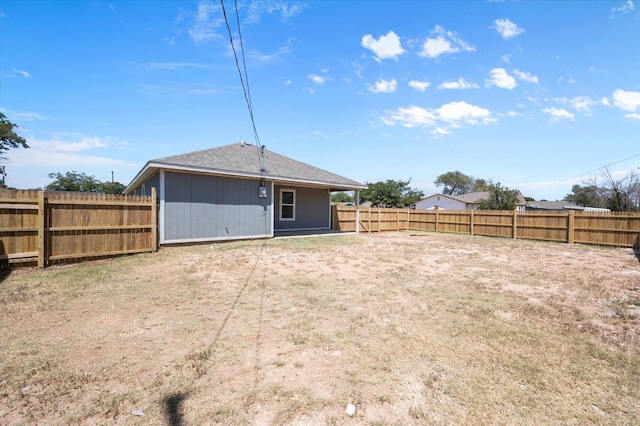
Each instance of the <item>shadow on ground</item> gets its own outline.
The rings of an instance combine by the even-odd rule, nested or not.
[[[220,338],[231,316],[235,311],[253,276],[259,263],[267,242],[264,242],[261,247],[254,264],[240,289],[236,295],[232,304],[214,336],[206,351],[201,352],[204,354],[202,361],[207,362],[215,349]],[[168,426],[184,426],[183,414],[181,405],[189,395],[190,391],[188,390],[184,392],[175,392],[163,400],[163,403]],[[260,364],[261,336],[261,330],[259,327],[258,331],[255,355],[256,357],[256,370]],[[261,286],[261,300],[259,310],[259,324],[262,324],[263,307],[265,291],[264,284],[265,277],[263,275]],[[257,374],[254,384],[254,392],[258,383]]]
[[[175,393],[165,398],[164,402],[165,410],[168,426],[181,426],[184,424],[183,421],[182,409],[181,404],[186,399],[187,395],[186,393]]]

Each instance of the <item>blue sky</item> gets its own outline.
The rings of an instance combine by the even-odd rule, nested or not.
[[[536,199],[558,200],[571,191],[571,186],[598,174],[605,165],[618,177],[640,168],[640,4],[631,0],[601,1],[522,1],[238,1],[238,9],[252,104],[260,142],[270,150],[362,182],[411,178],[411,186],[430,194],[441,191],[432,185],[437,175],[456,170],[475,177],[497,181]],[[116,181],[127,184],[149,159],[219,146],[243,140],[256,143],[219,1],[35,1],[1,0],[0,5],[0,109],[29,141],[31,149],[10,151],[7,184],[20,188],[41,187],[49,183],[48,173],[75,170],[109,181],[113,170]],[[240,50],[234,2],[224,1],[236,46]]]

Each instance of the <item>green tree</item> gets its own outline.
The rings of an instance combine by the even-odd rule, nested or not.
[[[568,194],[564,197],[564,200],[568,201],[580,206],[589,207],[596,207],[601,208],[605,206],[605,200],[599,193],[598,187],[594,185],[588,185],[582,186],[577,184],[572,186],[572,193]]]
[[[45,187],[46,190],[55,191],[68,191],[91,192],[97,192],[111,194],[121,194],[126,187],[122,184],[118,182],[110,182],[108,181],[102,182],[98,180],[93,176],[89,176],[83,172],[72,171],[64,173],[51,173],[47,176],[54,180]]]
[[[360,202],[371,202],[372,207],[399,208],[405,208],[415,203],[424,197],[424,191],[412,189],[409,185],[411,178],[407,181],[397,180],[389,180],[372,183],[368,183],[368,188],[360,192]]]
[[[17,125],[9,121],[4,114],[0,111],[0,160],[7,160],[5,154],[9,149],[21,147],[25,148],[29,148],[25,139],[17,134],[13,129],[18,127]]]
[[[499,183],[489,183],[488,193],[490,194],[488,199],[482,201],[478,204],[478,208],[482,210],[515,210],[515,209],[519,202],[517,190],[512,190],[506,187],[504,187]]]
[[[9,149],[21,147],[25,148],[29,148],[27,141],[16,133],[14,129],[18,127],[17,125],[8,120],[4,114],[0,111],[0,162],[7,161],[6,153]],[[4,166],[0,166],[0,187],[5,187],[5,181],[6,171]]]
[[[94,178],[96,177],[86,175],[84,172],[79,173],[74,171],[63,173],[52,173],[48,174],[48,177],[54,180],[45,187],[46,190],[61,191],[99,192],[100,186],[100,182]]]
[[[472,192],[480,192],[489,191],[490,189],[490,184],[484,179],[474,179],[474,180],[471,193]]]
[[[107,194],[122,194],[126,188],[127,187],[123,184],[119,182],[101,182],[99,185],[99,192],[101,192]]]
[[[457,170],[439,175],[434,182],[435,187],[443,187],[442,193],[448,195],[458,195],[470,192],[473,190],[475,178],[466,175]]]
[[[347,193],[343,191],[338,192],[334,193],[331,196],[331,201],[335,203],[350,202],[354,201],[353,200],[353,196],[352,196]]]

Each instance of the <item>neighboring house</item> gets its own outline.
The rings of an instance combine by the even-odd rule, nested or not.
[[[489,198],[490,194],[489,192],[484,191],[482,192],[475,192],[458,195],[457,196],[441,194],[435,194],[425,198],[417,202],[413,205],[416,210],[431,210],[435,209],[450,210],[476,210],[480,202]],[[518,191],[518,204],[515,210],[523,211],[527,203],[522,194]]]
[[[276,231],[291,231],[331,229],[331,191],[358,191],[367,188],[366,185],[247,143],[241,142],[216,148],[151,160],[140,171],[125,190],[125,194],[150,195],[152,186],[156,188],[160,204],[159,213],[159,244],[273,237]]]
[[[580,206],[568,201],[529,201],[526,207],[526,211],[566,211],[571,210],[589,212],[609,213],[611,209],[602,208],[586,207]]]
[[[357,205],[358,204],[354,201],[355,202],[342,202],[338,203],[339,206],[344,207],[356,207]],[[371,205],[372,203],[368,201],[362,203],[361,204],[360,202],[359,207],[363,207],[366,208],[371,207]]]

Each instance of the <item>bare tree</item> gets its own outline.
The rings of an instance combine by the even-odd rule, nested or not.
[[[599,196],[605,200],[605,206],[613,211],[632,211],[640,209],[640,174],[634,170],[621,178],[617,178],[606,168],[599,177],[603,180],[598,182],[598,176],[594,177],[587,182],[587,184],[596,188]]]

